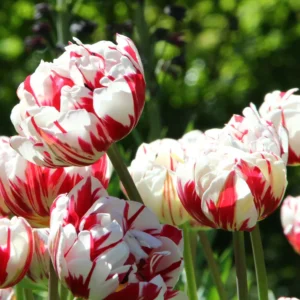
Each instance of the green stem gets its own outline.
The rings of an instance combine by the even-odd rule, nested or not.
[[[67,8],[66,1],[64,0],[57,0],[56,3],[56,8],[57,14],[56,19],[57,39],[58,44],[64,46],[67,42],[69,37],[68,36],[68,30],[69,26],[68,21]]]
[[[189,231],[190,239],[190,244],[193,261],[194,266],[196,264],[197,250],[198,239],[197,238],[197,232],[195,230],[191,230]]]
[[[162,126],[161,114],[159,104],[159,100],[157,96],[157,87],[158,85],[155,73],[155,67],[156,61],[154,55],[154,44],[151,37],[148,26],[146,22],[145,13],[145,6],[144,1],[138,1],[137,7],[135,11],[135,15],[136,27],[139,39],[139,44],[143,61],[144,67],[147,86],[147,90],[149,91],[149,95],[150,101],[147,101],[146,106],[148,116],[149,124],[149,134],[148,139],[151,141],[157,139],[161,136]]]
[[[24,291],[22,287],[21,287],[19,284],[15,286],[15,292],[16,300],[21,300],[25,299],[24,296]]]
[[[52,264],[52,261],[50,260],[49,276],[48,289],[48,300],[58,300],[60,299],[58,293],[58,278]]]
[[[187,223],[183,225],[184,245],[184,263],[186,275],[187,279],[188,293],[189,300],[196,300],[198,299],[197,294],[197,287],[196,283],[194,266],[191,248],[190,245],[190,234],[189,227],[188,223]]]
[[[73,292],[69,292],[67,300],[73,300],[74,298],[73,294],[71,293]]]
[[[61,300],[65,300],[68,299],[69,293],[70,293],[68,289],[61,283],[60,284],[60,298]]]
[[[107,151],[108,156],[116,171],[126,191],[130,200],[133,200],[142,203],[142,199],[128,170],[127,167],[124,162],[116,144],[112,144],[110,148]]]
[[[237,289],[238,299],[241,300],[247,300],[248,298],[247,276],[246,262],[245,253],[244,236],[244,232],[240,231],[235,231],[237,232],[233,232],[233,237],[234,251],[235,257],[236,275]]]
[[[32,290],[28,289],[24,289],[25,297],[26,300],[34,300],[34,296],[33,295]]]
[[[213,252],[209,241],[205,232],[201,231],[199,231],[198,235],[202,246],[203,252],[205,256],[215,284],[219,295],[219,300],[224,300],[228,299],[227,294],[225,290],[217,264],[214,258]]]
[[[263,248],[261,238],[260,232],[259,225],[257,224],[254,230],[250,233],[252,248],[254,261],[255,265],[257,284],[259,299],[262,300],[268,300],[268,285],[266,269],[265,264]]]

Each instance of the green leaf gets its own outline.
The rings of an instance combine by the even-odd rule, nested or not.
[[[23,288],[28,289],[42,291],[47,291],[47,286],[45,285],[35,283],[27,277],[24,277],[24,279],[18,283],[19,286]]]

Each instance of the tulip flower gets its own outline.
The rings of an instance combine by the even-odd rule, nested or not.
[[[252,104],[243,110],[243,116],[238,115],[234,115],[226,125],[224,129],[220,133],[220,139],[228,139],[227,144],[234,147],[250,153],[257,152],[264,152],[273,153],[282,158],[285,162],[287,161],[288,147],[288,138],[286,130],[282,126],[278,126],[277,131],[274,124],[261,118],[258,113],[255,106]]]
[[[251,105],[243,110],[243,116],[239,115],[234,115],[222,129],[213,128],[202,133],[200,130],[194,130],[184,135],[179,141],[185,150],[186,157],[197,159],[198,156],[213,151],[217,151],[220,146],[233,147],[246,152],[265,152],[274,153],[286,162],[288,153],[288,138],[287,133],[283,126],[280,126],[276,129],[272,122],[264,120],[258,113],[254,104],[249,104]]]
[[[4,289],[0,289],[0,300],[11,300],[15,299],[14,296],[15,296],[13,288],[8,288]]]
[[[0,218],[0,260],[1,264],[0,273],[0,288],[3,289],[13,286],[23,279],[30,265],[33,252],[33,236],[31,227],[26,221],[26,220],[20,217],[14,217],[10,220],[6,218]]]
[[[3,217],[5,217],[9,215],[10,211],[5,203],[4,199],[0,192],[0,218]],[[6,146],[9,142],[9,138],[4,136],[0,136],[0,154],[7,151],[7,147]],[[5,163],[5,162],[2,157],[2,162],[0,162],[0,166]],[[8,158],[9,160],[9,157]]]
[[[276,128],[280,128],[281,125],[287,130],[288,134],[288,165],[296,165],[300,163],[300,127],[299,123],[300,113],[300,95],[293,95],[299,89],[291,89],[287,92],[275,91],[266,95],[264,101],[259,110],[262,117],[272,122]]]
[[[85,167],[73,167],[52,169],[38,166],[32,163],[27,161],[8,145],[7,138],[2,138],[0,141],[0,155],[1,159],[0,170],[0,194],[7,206],[15,215],[24,217],[33,227],[49,227],[50,211],[50,207],[55,198],[60,194],[65,193],[70,191],[76,183],[86,176],[92,175],[100,179],[104,186],[107,187],[112,168],[106,154],[97,162],[91,166]]]
[[[124,288],[119,291],[112,294],[105,298],[105,300],[131,299],[132,300],[148,299],[159,300],[167,300],[171,299],[176,300],[188,300],[188,297],[183,292],[177,291],[167,288],[164,282],[160,276],[155,276],[151,281],[147,282],[140,282],[132,283],[128,285]]]
[[[280,204],[287,184],[286,175],[286,169],[284,161],[273,153],[263,152],[248,153],[232,147],[220,147],[218,151],[213,151],[204,155],[199,155],[198,160],[191,160],[179,166],[176,171],[178,178],[178,183],[177,188],[179,197],[183,205],[190,215],[197,221],[205,226],[216,228],[220,228],[231,231],[251,231],[255,226],[257,222],[265,218],[273,212]]]
[[[213,150],[218,148],[220,143],[220,138],[222,135],[222,129],[213,128],[215,129],[210,129],[203,132],[199,130],[193,130],[183,135],[179,142],[184,150],[185,155],[185,159],[189,159],[192,158],[196,159],[199,155],[199,154],[203,155],[203,153],[209,152]]]
[[[84,179],[75,186],[69,194],[61,195],[54,202],[51,209],[51,217],[49,243],[49,252],[55,269],[60,279],[72,292],[76,296],[91,299],[104,299],[110,295],[128,287],[133,283],[136,290],[136,283],[143,282],[149,282],[158,275],[163,280],[167,290],[173,289],[182,270],[182,236],[181,231],[170,225],[161,225],[156,217],[148,208],[137,202],[123,200],[108,196],[97,179],[89,177]]]
[[[297,253],[300,254],[300,197],[295,197],[289,196],[285,198],[281,207],[281,222],[283,227],[284,233],[287,238],[289,242]]]
[[[50,259],[48,251],[48,242],[49,230],[46,228],[42,228],[40,229],[33,229],[33,234],[34,246],[33,255],[27,275],[32,281],[37,282],[43,281],[47,282],[49,275],[49,267]]]
[[[96,162],[112,144],[128,135],[136,125],[141,115],[145,100],[145,83],[142,64],[136,48],[130,39],[121,35],[117,35],[117,45],[107,41],[103,41],[90,45],[84,45],[78,39],[74,39],[76,43],[66,47],[65,52],[51,63],[47,63],[42,61],[34,73],[26,78],[24,82],[20,85],[17,92],[20,102],[14,108],[11,115],[11,119],[19,135],[11,138],[11,146],[27,160],[38,165],[49,167],[82,166],[90,165]]]
[[[142,198],[145,205],[151,209],[157,216],[161,222],[173,225],[179,225],[188,220],[188,215],[181,203],[178,197],[176,189],[176,183],[177,181],[175,173],[176,167],[178,163],[184,161],[184,150],[178,141],[171,139],[164,139],[162,140],[158,140],[149,144],[143,144],[138,148],[136,156],[129,167],[129,171]]]
[[[6,205],[3,198],[1,196],[0,198],[0,218],[3,217],[4,217],[8,216],[10,211],[9,210]]]
[[[178,140],[185,152],[186,156],[191,157],[191,156],[196,157],[198,152],[202,149],[204,142],[206,139],[205,133],[199,130],[193,130],[185,134]]]

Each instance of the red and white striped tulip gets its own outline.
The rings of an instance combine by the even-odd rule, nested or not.
[[[183,205],[191,216],[197,221],[205,226],[215,228],[219,228],[231,231],[251,231],[255,226],[257,222],[265,218],[273,212],[280,204],[287,184],[286,175],[286,166],[282,159],[274,154],[265,152],[248,153],[231,147],[220,147],[219,151],[214,151],[201,156],[196,160],[191,160],[177,168],[178,183],[177,188],[179,197]]]
[[[221,129],[213,128],[215,129],[210,129],[203,132],[199,130],[193,130],[183,135],[179,140],[179,142],[184,150],[185,155],[185,159],[195,159],[201,154],[212,151],[218,148],[220,143]]]
[[[179,274],[182,269],[182,251],[183,241],[181,232],[175,227],[168,225],[164,225],[158,238],[161,242],[161,246],[152,250],[147,258],[140,263],[133,265],[133,270],[128,277],[128,281],[125,285],[120,287],[117,291],[108,296],[107,300],[119,299],[123,297],[126,299],[140,299],[143,297],[151,299],[174,299],[181,300],[188,299],[185,294],[173,289],[179,278]]]
[[[7,149],[9,142],[9,138],[5,136],[0,136],[0,170],[6,162],[6,160],[8,160],[12,158],[13,157],[9,154],[12,152],[8,151],[7,153]],[[5,203],[5,201],[3,197],[0,192],[0,218],[2,217],[6,217],[10,214],[10,210],[9,209]]]
[[[281,222],[283,227],[284,233],[294,250],[299,254],[300,254],[300,197],[295,197],[289,196],[285,198],[281,207]]]
[[[5,289],[0,289],[0,300],[11,300],[15,299],[15,294],[13,288],[7,288]]]
[[[288,165],[296,165],[300,164],[300,125],[299,121],[300,115],[300,95],[293,95],[299,89],[291,89],[286,92],[274,91],[266,95],[263,103],[259,109],[259,111],[262,117],[272,122],[276,128],[280,128],[282,126],[287,129],[288,135]]]
[[[142,299],[165,300],[188,300],[187,295],[180,291],[176,291],[167,287],[163,280],[160,276],[156,276],[148,282],[142,281],[137,282],[129,284],[125,287],[119,291],[112,294],[108,296],[105,300],[114,300],[125,299],[138,300]]]
[[[27,161],[12,148],[10,146],[5,137],[0,140],[0,157],[2,162],[0,165],[0,194],[8,208],[16,215],[24,217],[33,227],[49,227],[50,213],[50,207],[55,198],[60,194],[68,192],[83,178],[91,175],[97,177],[107,188],[112,167],[106,154],[98,161],[91,166],[83,167],[72,167],[52,169],[39,166]]]
[[[175,173],[178,162],[183,162],[185,157],[184,150],[178,141],[171,139],[163,139],[147,144],[143,144],[138,148],[135,159],[132,162],[129,168],[130,173],[143,200],[144,204],[152,210],[157,216],[161,222],[173,225],[180,225],[188,220],[189,216],[183,207],[177,195],[176,186],[177,179]]]
[[[10,211],[6,205],[3,198],[0,195],[0,219],[1,217],[5,217],[9,216]]]
[[[28,271],[26,275],[34,282],[47,282],[49,275],[49,268],[50,258],[48,250],[48,246],[49,228],[42,228],[40,229],[33,229],[34,248],[32,260]]]
[[[168,289],[172,289],[175,285],[182,269],[182,236],[181,231],[170,225],[161,225],[156,217],[148,208],[137,202],[120,200],[120,199],[108,196],[98,180],[90,177],[79,182],[69,194],[59,196],[53,204],[51,214],[51,223],[49,241],[49,251],[55,269],[60,279],[72,292],[76,296],[91,299],[105,299],[110,295],[123,289],[131,284],[141,281],[150,281],[153,277],[160,275]],[[157,288],[152,286],[151,290]]]
[[[234,115],[220,133],[220,140],[228,138],[227,145],[240,149],[246,152],[264,152],[273,153],[282,158],[286,163],[288,156],[288,138],[286,130],[282,126],[278,126],[276,131],[276,129],[272,122],[266,120],[261,118],[256,108],[253,104],[243,110],[243,116],[238,115]]]
[[[26,159],[36,164],[48,167],[85,166],[95,163],[105,152],[111,144],[125,137],[136,125],[141,115],[145,100],[145,83],[142,64],[136,48],[130,39],[121,35],[117,35],[117,45],[107,41],[101,41],[91,45],[85,45],[75,38],[76,43],[66,47],[64,53],[57,59],[50,63],[41,62],[35,72],[31,75],[20,85],[17,94],[21,102],[13,108],[11,119],[19,135],[11,138],[11,145],[16,150]]]
[[[13,217],[12,219],[2,218],[0,220],[0,260],[1,264],[0,273],[0,288],[3,289],[13,286],[23,279],[30,265],[33,252],[33,238],[32,229],[25,219],[18,217]]]
[[[202,132],[198,130],[191,131],[183,136],[179,141],[181,143],[185,150],[187,158],[192,158],[197,159],[198,156],[207,153],[218,150],[221,146],[226,147],[233,147],[246,152],[266,152],[273,153],[282,158],[286,163],[288,154],[288,138],[287,133],[283,126],[275,127],[272,122],[266,120],[261,118],[256,108],[252,103],[251,105],[243,110],[243,116],[239,115],[234,115],[225,126],[224,128],[220,129],[215,128]]]

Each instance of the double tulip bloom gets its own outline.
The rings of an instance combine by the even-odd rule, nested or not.
[[[51,211],[51,221],[49,241],[49,251],[56,271],[60,279],[72,292],[76,296],[91,299],[128,299],[139,299],[149,297],[149,299],[171,299],[178,295],[173,289],[178,279],[183,266],[182,247],[182,235],[180,230],[169,225],[162,226],[156,217],[148,208],[137,202],[123,200],[108,196],[101,184],[97,179],[90,177],[78,183],[69,194],[59,196],[53,204]]]
[[[203,132],[199,130],[193,130],[185,134],[178,140],[182,147],[184,151],[185,155],[185,160],[191,159],[195,159],[201,154],[212,151],[218,148],[219,141],[222,136],[220,129],[214,128],[215,129],[210,129]]]
[[[292,89],[286,92],[276,91],[266,94],[264,101],[259,110],[261,116],[267,120],[272,121],[276,128],[284,126],[288,132],[289,146],[288,165],[298,165],[300,162],[300,124],[299,120],[300,116],[300,96],[293,94],[299,89]]]
[[[281,207],[281,222],[283,227],[284,233],[287,238],[289,242],[297,253],[300,254],[300,196],[296,197],[288,196],[283,202],[282,206]]]
[[[176,171],[178,179],[177,189],[180,200],[188,212],[196,221],[205,226],[233,231],[241,230],[250,231],[254,228],[257,222],[265,218],[279,206],[287,184],[285,163],[287,144],[286,134],[283,129],[280,137],[272,124],[261,119],[253,106],[244,110],[244,116],[234,116],[223,129],[213,131],[215,139],[208,137],[207,145],[211,145],[211,149],[206,147],[198,154],[198,158],[193,158],[178,167]]]
[[[30,162],[47,167],[84,166],[95,163],[101,157],[111,144],[125,137],[136,125],[143,110],[145,99],[145,83],[141,61],[136,48],[130,39],[121,35],[117,35],[117,45],[107,41],[101,41],[91,45],[83,45],[79,40],[75,39],[76,43],[67,46],[65,52],[51,63],[42,62],[33,74],[27,77],[25,81],[20,85],[17,92],[20,102],[12,111],[11,119],[19,135],[11,138],[11,146]]]
[[[50,258],[60,279],[75,296],[91,299],[150,299],[187,299],[185,295],[174,290],[183,266],[182,232],[172,225],[161,225],[155,214],[143,205],[132,201],[126,201],[109,196],[106,191],[111,171],[111,167],[105,152],[111,144],[125,137],[136,125],[143,109],[145,97],[145,84],[142,64],[137,51],[131,40],[123,36],[117,35],[117,45],[105,41],[90,45],[84,45],[79,41],[68,46],[62,56],[50,63],[41,62],[37,70],[22,83],[17,92],[20,102],[13,110],[11,119],[19,135],[9,139],[3,136],[0,140],[0,214],[0,259],[1,263],[0,286],[2,290],[18,283],[26,275],[35,282],[48,280]],[[170,193],[176,193],[174,179],[169,179]],[[167,168],[173,174],[177,157]],[[10,220],[2,217],[11,213],[18,215]],[[51,212],[50,227],[47,229]],[[29,223],[36,228],[32,229]]]
[[[184,149],[178,141],[171,139],[163,139],[147,144],[143,143],[138,149],[136,155],[129,168],[130,173],[142,198],[145,205],[151,209],[157,215],[161,222],[173,225],[179,225],[188,220],[188,216],[179,199],[176,189],[176,183],[177,181],[175,171],[179,162],[183,162],[185,159]]]
[[[1,160],[0,167],[0,198],[10,210],[15,215],[24,217],[33,227],[49,227],[50,209],[52,203],[56,197],[60,194],[69,192],[82,178],[92,175],[100,180],[105,187],[107,188],[112,169],[111,164],[106,154],[97,161],[97,162],[90,166],[86,167],[71,167],[52,169],[45,167],[41,167],[26,160],[18,154],[15,150],[11,148],[7,137],[0,137],[0,156]]]

